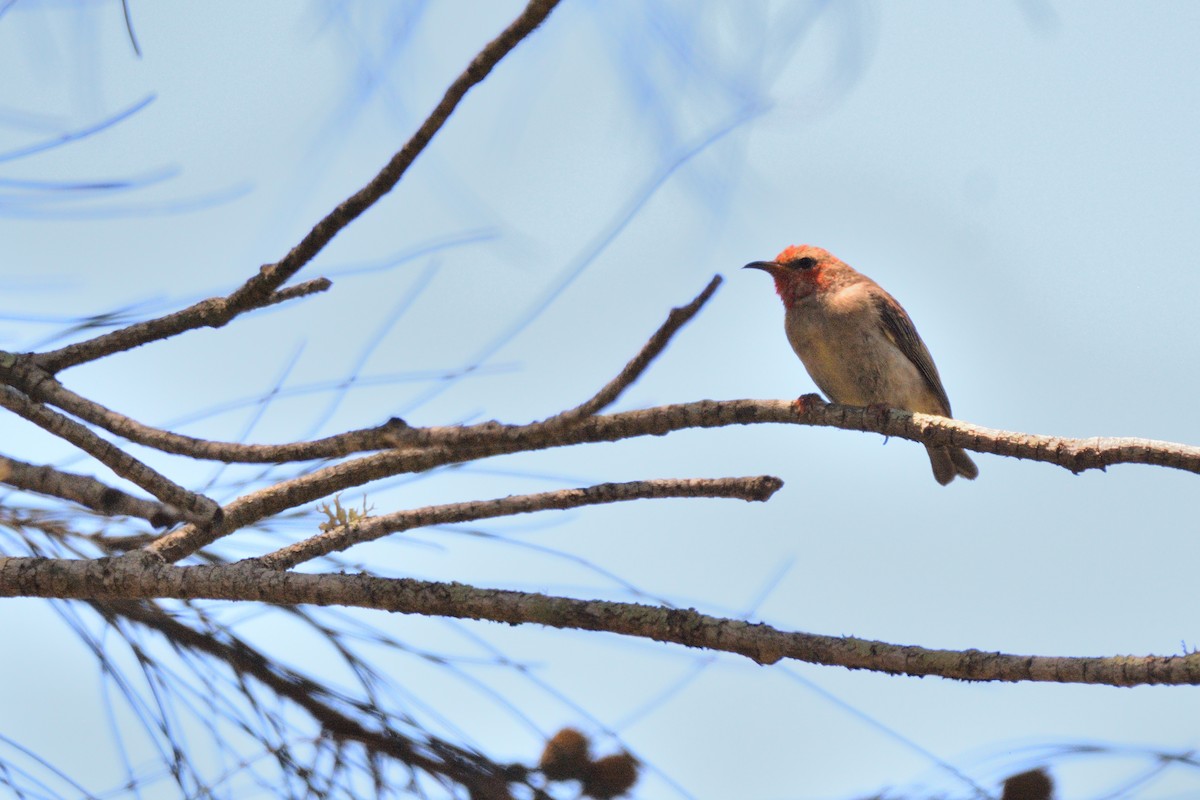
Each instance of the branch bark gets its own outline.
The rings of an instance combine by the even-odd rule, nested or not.
[[[392,189],[449,118],[470,89],[485,79],[499,62],[546,19],[560,0],[530,0],[523,12],[500,34],[480,51],[463,72],[448,88],[442,99],[414,134],[371,181],[336,207],[311,229],[309,233],[278,262],[261,267],[260,271],[227,297],[210,299],[169,317],[133,326],[37,356],[38,365],[52,375],[64,369],[203,326],[221,327],[242,313],[309,292],[295,287],[281,290],[282,285],[310,262],[335,236]],[[311,292],[329,288],[326,280],[324,287],[310,281]]]
[[[495,422],[459,427],[404,428],[393,435],[405,446],[326,467],[242,497],[225,506],[223,520],[205,529],[188,525],[157,540],[149,549],[167,561],[176,561],[239,528],[294,507],[370,481],[500,455],[588,443],[609,442],[649,435],[660,436],[676,430],[770,423],[819,426],[871,432],[923,443],[958,446],[975,451],[1057,464],[1076,473],[1117,463],[1150,464],[1200,473],[1200,447],[1142,439],[1122,438],[1072,439],[996,430],[937,416],[894,410],[827,404],[814,397],[803,404],[778,400],[701,401],[583,418],[562,423],[539,422],[526,425],[505,425]]]
[[[578,406],[563,412],[547,420],[546,423],[561,423],[596,414],[616,401],[624,391],[638,379],[663,350],[677,332],[695,316],[713,295],[723,280],[720,275],[716,275],[701,293],[687,305],[672,309],[663,325],[653,334],[637,355],[629,361],[622,371],[591,398]]]
[[[118,558],[89,561],[27,558],[0,559],[0,595],[85,599],[95,601],[162,598],[249,601],[294,605],[347,606],[395,612],[613,633],[741,655],[766,666],[786,658],[810,663],[915,676],[932,676],[973,681],[1074,683],[1131,686],[1147,684],[1200,685],[1200,653],[1175,656],[1051,657],[988,652],[936,650],[854,638],[782,631],[770,626],[710,616],[696,611],[477,588],[460,584],[336,574],[304,574],[271,570],[246,561],[235,565],[180,567],[163,564],[142,553]]]
[[[13,487],[74,502],[105,516],[125,515],[145,519],[155,527],[165,527],[183,522],[189,517],[177,508],[133,496],[88,476],[60,471],[46,465],[38,466],[14,459],[0,457],[0,481]]]
[[[189,491],[94,433],[83,425],[36,402],[20,392],[8,386],[0,386],[0,405],[81,449],[122,477],[136,484],[164,503],[181,510],[186,518],[202,528],[208,528],[222,513],[219,505],[211,498]]]
[[[784,484],[780,479],[769,475],[743,478],[706,479],[667,479],[603,484],[587,487],[427,507],[363,518],[249,561],[270,569],[287,569],[304,562],[394,533],[421,527],[449,524],[555,509],[562,510],[585,506],[654,498],[728,498],[765,502]]]
[[[228,297],[215,297],[206,299],[180,311],[155,319],[136,323],[94,338],[33,356],[37,366],[52,376],[62,370],[203,327],[222,327],[234,317],[253,308],[231,308]],[[333,285],[327,278],[317,278],[272,293],[261,300],[254,308],[262,308],[328,290]]]

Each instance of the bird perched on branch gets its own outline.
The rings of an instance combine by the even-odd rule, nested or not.
[[[819,389],[834,403],[858,406],[879,406],[950,417],[950,404],[931,356],[907,313],[895,299],[877,284],[821,248],[809,245],[789,246],[772,261],[756,261],[745,266],[769,272],[786,309],[785,327],[788,340]],[[926,445],[935,479],[944,486],[958,476],[974,480],[979,470],[962,448]]]

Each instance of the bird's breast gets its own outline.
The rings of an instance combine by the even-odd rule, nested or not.
[[[876,404],[929,413],[944,413],[920,372],[887,335],[876,312],[867,304],[820,302],[818,297],[815,302],[800,301],[787,310],[785,325],[789,342],[817,386],[831,401],[849,405],[864,406]]]

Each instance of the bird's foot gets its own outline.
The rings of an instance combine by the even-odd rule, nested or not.
[[[799,414],[804,414],[813,409],[827,404],[819,394],[814,393],[810,393],[797,397],[791,404]]]
[[[877,419],[880,425],[889,420],[892,407],[886,404],[880,403],[873,403],[865,407],[866,414]],[[885,435],[884,442],[886,444],[890,438]]]
[[[892,406],[882,403],[872,403],[865,407],[866,413],[870,416],[878,419],[881,423],[889,419]]]

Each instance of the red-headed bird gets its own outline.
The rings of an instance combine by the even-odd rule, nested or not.
[[[879,406],[950,417],[950,403],[933,361],[908,314],[892,296],[871,280],[821,248],[809,245],[789,246],[772,261],[759,261],[745,265],[771,273],[786,310],[785,327],[788,340],[817,386],[832,402],[857,406]],[[936,481],[945,486],[957,476],[974,479],[979,469],[963,449],[943,446],[926,446]]]

